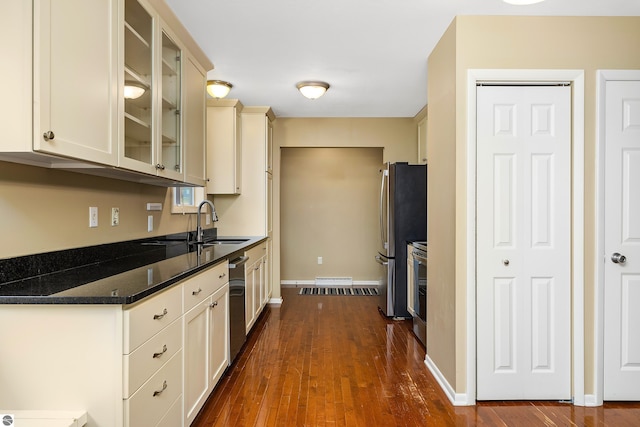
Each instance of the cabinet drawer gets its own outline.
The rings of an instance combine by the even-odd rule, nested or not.
[[[124,397],[128,398],[150,377],[159,369],[177,352],[182,348],[182,321],[178,319],[159,333],[154,336],[128,355],[124,355],[123,365],[124,379]]]
[[[129,354],[148,339],[167,326],[182,315],[182,290],[181,286],[175,286],[131,308],[124,311],[124,354]]]
[[[228,260],[225,261],[217,265],[210,270],[214,281],[214,285],[213,290],[214,292],[222,287],[226,283],[228,283],[229,279],[229,275]]]
[[[180,396],[165,415],[155,427],[176,427],[182,425],[182,396]]]
[[[249,258],[247,265],[249,265],[253,264],[264,256],[266,255],[266,245],[264,242],[260,244],[251,248],[245,252],[246,254]]]
[[[206,270],[199,274],[190,278],[183,283],[183,289],[184,311],[185,313],[194,307],[209,296],[223,285],[228,282],[228,261],[225,261],[215,266]]]
[[[182,393],[182,351],[179,351],[155,374],[139,389],[133,394],[131,398],[124,400],[125,426],[132,427],[149,426],[153,426],[157,424],[171,408],[174,403]]]

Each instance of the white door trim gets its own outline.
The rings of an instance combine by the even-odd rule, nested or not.
[[[467,316],[466,335],[466,398],[458,400],[458,404],[474,405],[476,400],[476,214],[476,82],[481,81],[520,82],[571,82],[572,86],[572,250],[572,337],[573,355],[572,359],[573,401],[574,405],[585,406],[584,381],[584,249],[584,181],[584,70],[488,69],[469,69],[467,75],[467,201],[466,205],[467,265],[466,310]]]
[[[596,199],[595,274],[595,310],[594,323],[595,329],[594,362],[595,366],[594,379],[594,393],[589,400],[588,406],[599,406],[603,404],[604,399],[604,269],[604,241],[604,210],[605,138],[605,123],[606,85],[607,81],[640,80],[640,70],[597,70],[596,102]]]

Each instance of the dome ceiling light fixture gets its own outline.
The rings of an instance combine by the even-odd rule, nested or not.
[[[514,5],[529,5],[539,3],[545,0],[502,0],[506,3]]]
[[[229,82],[218,80],[207,80],[207,93],[214,98],[220,99],[226,97],[229,93],[233,85]]]
[[[301,92],[302,95],[309,99],[316,99],[322,96],[328,90],[330,86],[328,83],[320,81],[302,81],[296,84],[297,89]]]
[[[126,81],[124,86],[124,90],[123,94],[125,99],[136,99],[140,97],[144,94],[146,90],[145,86],[139,83],[131,81]]]

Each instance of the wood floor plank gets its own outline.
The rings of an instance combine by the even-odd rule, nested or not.
[[[284,304],[279,308],[266,308],[256,323],[238,358],[223,377],[192,426],[197,427],[225,426],[366,427],[430,427],[515,426],[640,427],[640,403],[608,403],[598,408],[585,408],[557,402],[482,402],[470,407],[453,407],[424,363],[425,349],[411,332],[411,322],[390,320],[378,313],[376,297],[328,296],[300,296],[294,288],[283,288]]]

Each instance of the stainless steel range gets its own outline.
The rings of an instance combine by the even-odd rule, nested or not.
[[[417,241],[412,243],[413,249],[414,267],[414,276],[415,314],[413,317],[413,329],[414,333],[426,347],[426,332],[427,288],[427,241]]]

